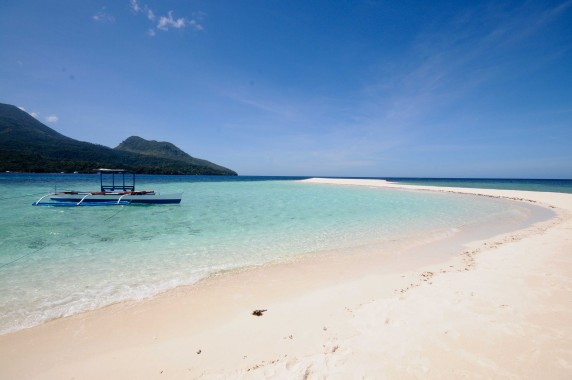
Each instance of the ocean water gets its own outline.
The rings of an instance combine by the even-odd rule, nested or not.
[[[529,191],[572,193],[572,179],[470,179],[456,178],[452,179],[442,178],[437,179],[433,178],[387,178],[387,180],[408,184],[431,186],[458,187],[469,188],[498,189],[522,190]]]
[[[515,203],[488,198],[448,194],[309,184],[292,181],[297,178],[178,176],[139,176],[137,186],[138,190],[153,189],[163,193],[184,191],[181,205],[155,205],[69,208],[33,207],[32,203],[45,193],[58,189],[95,190],[98,186],[97,175],[50,175],[0,174],[0,335],[121,301],[143,299],[182,285],[192,284],[217,272],[299,258],[306,255],[367,245],[383,246],[387,243],[404,242],[451,234],[470,225],[493,223],[499,219],[513,221],[526,219],[528,213]]]

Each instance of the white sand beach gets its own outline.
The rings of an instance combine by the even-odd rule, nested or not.
[[[290,263],[270,265],[212,277],[194,286],[179,288],[143,302],[118,304],[95,311],[56,320],[40,326],[0,336],[0,379],[185,379],[204,378],[351,379],[356,378],[379,379],[568,379],[572,378],[572,194],[519,191],[429,187],[402,185],[376,180],[311,179],[304,181],[322,186],[333,185],[394,187],[422,191],[445,191],[511,199],[545,207],[557,213],[555,218],[518,231],[468,243],[449,259],[420,262],[405,252],[390,259],[369,254],[354,256],[322,256]],[[260,317],[252,315],[253,310],[265,310]],[[415,249],[435,249],[429,245]]]

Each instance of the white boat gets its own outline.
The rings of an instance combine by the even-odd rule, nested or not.
[[[135,174],[121,169],[97,169],[100,177],[100,191],[59,191],[45,195],[32,205],[39,206],[92,206],[115,205],[140,204],[179,204],[182,199],[182,193],[164,194],[157,193],[153,190],[135,191]],[[44,202],[47,197],[51,202]]]

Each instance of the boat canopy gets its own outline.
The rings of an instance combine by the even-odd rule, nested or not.
[[[107,169],[101,168],[96,170],[98,171],[100,178],[100,184],[101,192],[126,191],[135,191],[135,173],[129,172],[123,169]]]

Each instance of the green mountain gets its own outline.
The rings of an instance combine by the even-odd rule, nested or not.
[[[143,162],[159,160],[161,162],[176,162],[180,165],[188,166],[192,168],[196,168],[195,172],[187,174],[205,174],[228,175],[237,175],[237,173],[229,169],[206,160],[193,157],[183,151],[170,142],[158,142],[154,140],[146,140],[137,136],[131,136],[114,149],[115,151],[122,152],[126,154],[136,154]],[[200,173],[196,172],[200,168]]]
[[[131,136],[114,149],[129,152],[154,157],[156,157],[184,162],[191,165],[208,167],[216,171],[224,171],[228,169],[205,160],[193,157],[183,151],[171,143],[167,142],[149,141],[137,136]]]
[[[46,126],[27,113],[14,106],[0,103],[0,172],[8,171],[31,172],[91,172],[97,168],[106,167],[127,169],[138,173],[159,174],[237,175],[234,171],[204,160],[193,158],[172,144],[164,142],[148,141],[138,137],[130,137],[114,149],[100,145],[79,141],[65,136]]]

